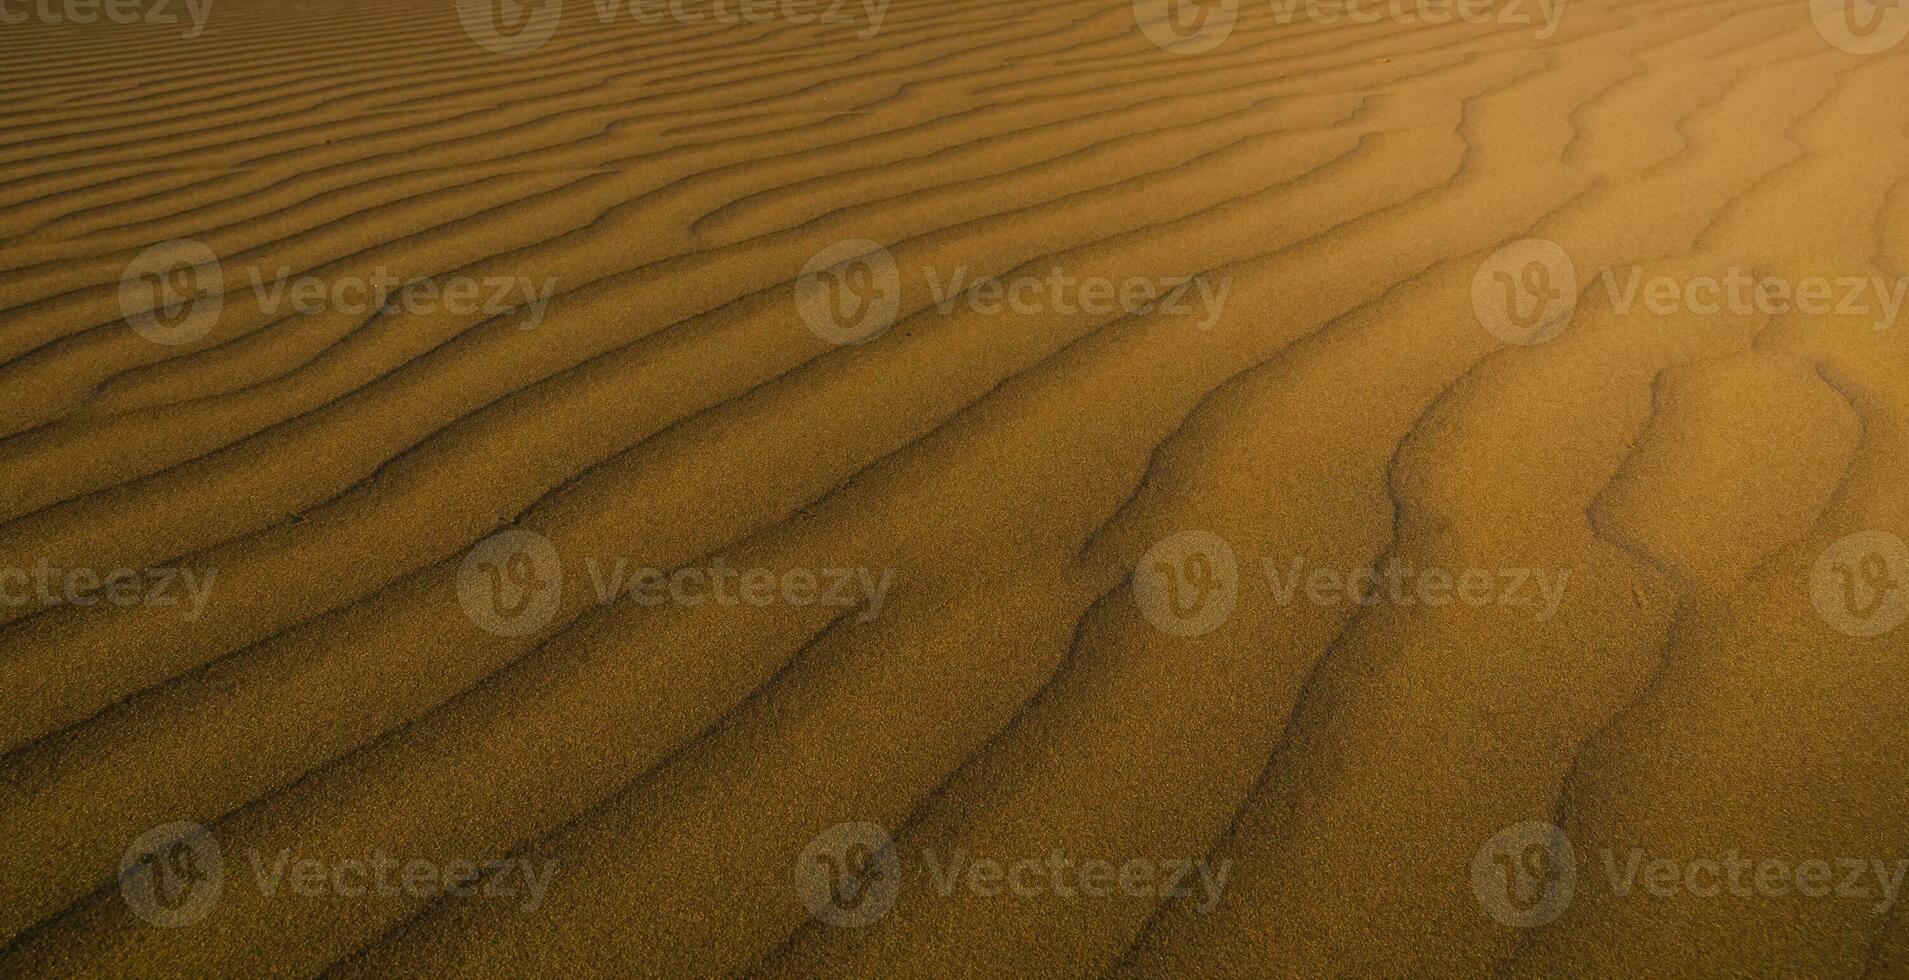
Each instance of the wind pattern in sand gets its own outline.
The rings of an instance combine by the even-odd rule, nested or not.
[[[1309,0],[846,0],[836,18],[724,17],[711,0],[607,6],[608,0],[215,0],[205,21],[52,17],[73,0],[12,0],[0,29],[0,873],[0,976],[1909,976],[1909,926],[1883,871],[1909,856],[1909,624],[1909,440],[1909,328],[1893,322],[1909,260],[1909,42],[1871,53],[1829,42],[1824,0],[1595,0],[1491,2],[1482,18],[1321,16]],[[815,843],[846,824],[889,834],[881,907],[867,923],[828,922],[802,891]],[[1054,856],[1183,870],[1094,896],[1043,870],[988,890],[948,865]],[[708,569],[761,570],[793,601],[718,600],[634,601],[605,586]],[[365,888],[378,856],[439,871],[469,864],[494,888]],[[1555,852],[1496,868],[1492,843],[1538,825],[1569,841],[1576,881],[1561,895]],[[1828,309],[1728,300],[1733,269],[1757,283],[1830,283]],[[1736,858],[1797,871],[1778,888],[1701,887]],[[816,329],[816,304],[880,317],[867,337]],[[195,846],[141,852],[154,829],[185,826]],[[1468,571],[1490,578],[1490,602],[1457,601]],[[1858,859],[1866,898],[1841,893]]]

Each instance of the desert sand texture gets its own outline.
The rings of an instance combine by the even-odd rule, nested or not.
[[[0,1],[0,976],[1909,977],[1909,512],[1909,8],[1858,0],[814,0]]]

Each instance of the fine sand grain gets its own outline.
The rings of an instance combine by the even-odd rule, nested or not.
[[[73,23],[70,0],[1,0],[0,173],[0,976],[1548,977],[1909,975],[1909,587],[1909,142],[1909,41],[1870,52],[1826,0],[1521,0],[1438,22],[1418,0],[1363,3],[1359,19],[1305,0],[855,0],[757,6],[537,0],[140,0],[141,17]]]

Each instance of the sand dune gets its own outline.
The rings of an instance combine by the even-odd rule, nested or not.
[[[123,17],[55,0],[1,7],[0,214],[0,891],[0,975],[1909,976],[1909,779],[1909,302],[1909,10],[1855,0],[1600,0],[1322,5],[1303,0],[780,0],[143,3]]]

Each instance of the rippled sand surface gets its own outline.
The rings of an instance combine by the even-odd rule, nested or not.
[[[1909,976],[1909,552],[1909,8],[1849,0],[1600,0],[1314,5],[1305,0],[686,0],[612,9],[593,0],[115,1],[11,0],[0,47],[0,974],[10,976]]]

